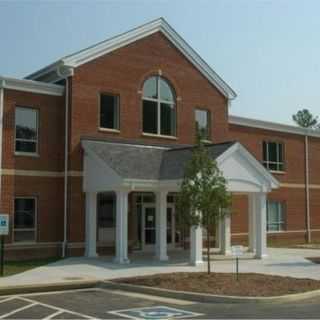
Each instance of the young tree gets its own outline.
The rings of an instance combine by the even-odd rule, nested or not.
[[[318,118],[317,116],[313,116],[311,112],[307,109],[302,109],[292,116],[293,121],[297,123],[300,127],[314,129],[319,129],[319,125]]]
[[[231,196],[227,190],[226,185],[226,181],[214,160],[210,156],[208,152],[208,148],[204,145],[200,136],[198,134],[197,143],[192,152],[192,157],[187,165],[184,178],[181,185],[181,189],[177,201],[177,210],[180,217],[180,221],[189,226],[201,226],[205,228],[207,232],[207,263],[208,273],[211,273],[210,260],[210,236],[214,235],[218,221],[225,215],[229,214],[228,210],[231,204]]]

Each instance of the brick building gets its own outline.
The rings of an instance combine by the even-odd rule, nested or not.
[[[161,18],[62,59],[22,79],[0,78],[0,124],[1,212],[10,214],[10,234],[6,240],[7,257],[18,259],[58,255],[81,255],[94,256],[114,252],[117,262],[128,263],[128,250],[154,250],[159,259],[166,260],[171,250],[180,248],[186,240],[190,242],[191,262],[196,263],[201,260],[202,228],[192,228],[187,236],[177,226],[174,202],[186,163],[190,157],[197,124],[206,136],[209,151],[226,177],[229,189],[233,194],[233,215],[220,222],[217,240],[223,252],[228,254],[231,243],[247,243],[249,247],[260,258],[267,254],[266,240],[296,243],[320,236],[320,219],[317,214],[320,203],[320,176],[319,172],[320,134],[296,127],[233,116],[229,116],[230,105],[236,94],[165,21]]]

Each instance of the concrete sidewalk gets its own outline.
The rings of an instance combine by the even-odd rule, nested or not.
[[[131,263],[127,265],[119,265],[112,262],[112,257],[102,257],[94,259],[90,259],[81,257],[64,259],[54,263],[18,274],[0,279],[0,287],[8,287],[20,285],[36,285],[43,286],[47,284],[88,280],[104,280],[125,277],[147,275],[159,273],[182,272],[194,272],[206,270],[206,263],[196,267],[190,266],[188,262],[188,252],[182,251],[172,253],[168,262],[161,262],[155,261],[151,255],[134,254],[130,257]],[[263,260],[257,260],[248,255],[243,256],[240,262],[240,272],[252,272],[295,277],[300,278],[310,278],[320,280],[320,264],[315,264],[304,258],[309,257],[320,257],[320,250],[304,249],[296,249],[268,248],[269,256]],[[214,272],[234,272],[235,264],[231,257],[215,256],[212,265]]]

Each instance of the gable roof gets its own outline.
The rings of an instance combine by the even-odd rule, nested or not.
[[[99,57],[157,32],[161,32],[168,40],[172,42],[179,51],[211,82],[223,95],[229,99],[233,99],[237,96],[233,90],[187,43],[165,20],[164,18],[159,18],[143,25],[94,45],[70,55],[64,57],[52,64],[36,72],[31,74],[26,77],[28,79],[52,82],[62,79],[66,71],[69,76],[73,69]]]

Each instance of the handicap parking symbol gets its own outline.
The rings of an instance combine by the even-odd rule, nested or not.
[[[141,319],[158,320],[165,319],[176,319],[193,318],[201,315],[201,314],[169,307],[165,306],[152,306],[154,307],[136,308],[129,309],[123,310],[111,311],[108,313],[115,315],[133,319]]]

